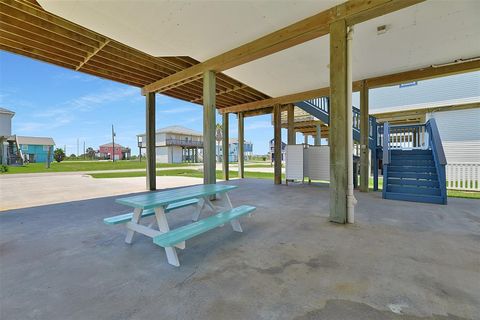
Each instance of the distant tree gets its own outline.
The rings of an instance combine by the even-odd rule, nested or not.
[[[63,150],[59,148],[58,148],[54,150],[54,159],[58,162],[60,162],[64,160],[65,158],[65,154]]]
[[[88,147],[86,150],[86,154],[88,158],[93,159],[94,159],[96,153],[94,149],[92,147]]]

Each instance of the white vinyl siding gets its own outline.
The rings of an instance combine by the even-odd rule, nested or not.
[[[451,111],[437,112],[427,114],[427,120],[431,118],[435,118],[439,130],[447,161],[449,163],[480,162],[480,108],[456,110]]]

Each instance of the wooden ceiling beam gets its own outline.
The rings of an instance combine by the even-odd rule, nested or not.
[[[414,70],[388,75],[370,78],[365,80],[368,88],[376,88],[400,84],[408,82],[424,80],[445,76],[453,75],[467,72],[480,70],[480,56],[478,58],[463,62],[441,65],[436,66],[434,65]]]
[[[325,35],[329,33],[329,25],[333,22],[340,19],[345,19],[352,24],[365,21],[421,2],[425,0],[351,0],[290,25],[286,27],[243,45],[176,73],[146,86],[141,90],[145,93],[162,91],[166,87],[185,80],[211,70],[219,72],[244,64],[291,47]]]
[[[277,104],[283,104],[294,103],[300,101],[311,99],[318,97],[325,96],[329,96],[330,92],[330,88],[322,88],[304,92],[283,96],[275,98],[270,98],[266,99],[243,104],[229,107],[223,109],[219,111],[222,113],[228,112],[226,113],[245,111],[249,111],[253,110],[260,109]]]
[[[400,84],[408,82],[424,80],[439,77],[468,72],[476,71],[480,70],[480,59],[476,60],[468,61],[452,64],[447,64],[443,66],[431,66],[414,70],[356,81],[353,82],[353,91],[359,91],[364,80],[369,89]],[[221,113],[225,113],[247,111],[259,109],[278,103],[284,104],[297,102],[325,96],[329,96],[330,88],[327,87],[274,98],[265,99],[239,105],[231,106],[220,110]]]

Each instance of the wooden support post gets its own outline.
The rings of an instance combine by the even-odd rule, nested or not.
[[[222,131],[223,129],[222,136],[223,140],[222,141],[222,151],[223,155],[222,156],[223,172],[224,180],[229,180],[229,113],[224,113],[222,116]]]
[[[316,128],[314,140],[314,144],[318,146],[321,145],[321,126],[318,122],[316,125]]]
[[[215,134],[216,124],[215,120],[216,104],[216,75],[214,71],[206,71],[203,75],[203,108],[204,106],[203,118],[204,156],[203,154],[204,184],[216,184],[216,143]]]
[[[245,141],[244,134],[244,116],[243,112],[239,112],[238,115],[238,157],[237,155],[238,161],[238,172],[239,178],[243,178],[245,177],[244,172],[244,139]]]
[[[360,158],[360,191],[364,192],[368,192],[369,188],[369,134],[370,130],[369,123],[369,107],[368,96],[369,90],[364,80],[360,93]]]
[[[348,82],[347,31],[347,24],[345,20],[340,20],[333,22],[330,26],[330,86],[331,90],[330,97],[330,127],[329,125],[330,154],[330,221],[340,223],[347,223],[347,216],[348,158],[352,156],[352,150],[348,150],[348,137],[352,135],[352,128],[347,125],[348,110],[352,108],[348,103],[348,95],[351,94],[351,83]]]
[[[273,107],[274,127],[274,184],[281,184],[281,179],[282,157],[282,153],[281,146],[282,148],[281,133],[281,105],[278,104]]]
[[[155,122],[155,93],[147,93],[146,96],[146,178],[147,190],[156,190],[156,145],[155,141],[156,137]]]
[[[308,145],[308,135],[304,133],[304,144],[307,145]]]
[[[295,125],[294,116],[294,107],[293,103],[288,105],[287,113],[288,133],[288,139],[287,141],[289,145],[293,145],[296,144],[296,134],[294,129]]]

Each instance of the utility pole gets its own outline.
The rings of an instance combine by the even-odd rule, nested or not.
[[[86,150],[85,145],[85,141],[84,139],[83,146],[83,150],[84,160],[86,160]]]
[[[115,142],[114,137],[115,139],[115,133],[113,123],[112,125],[112,162],[115,162]]]
[[[78,158],[79,154],[79,138],[77,138],[77,151],[76,155]]]
[[[64,145],[64,150],[65,156],[67,154],[66,147],[66,145]]]

